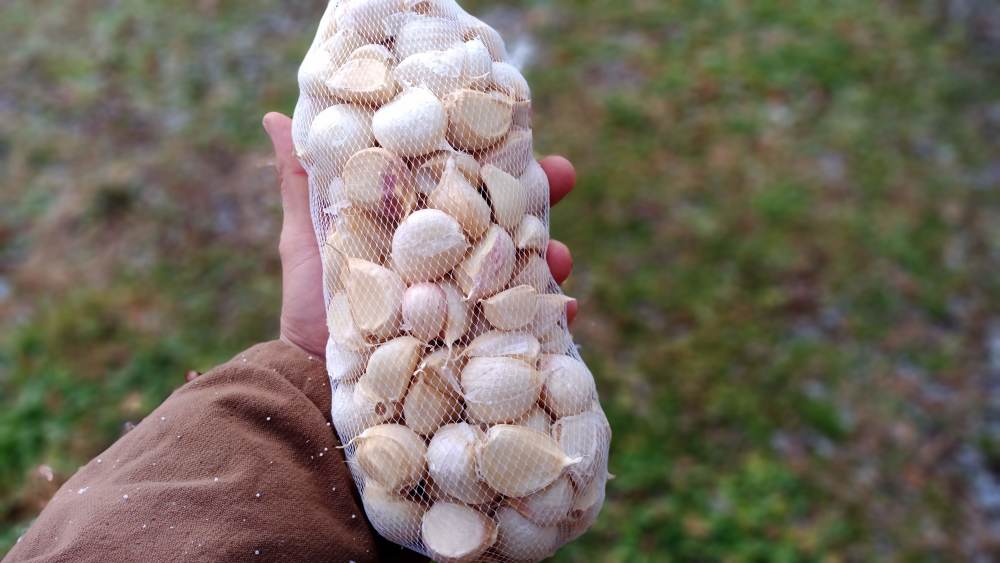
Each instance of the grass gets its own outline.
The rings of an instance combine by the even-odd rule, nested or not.
[[[964,559],[993,552],[987,512],[975,495],[971,479],[996,469],[996,438],[987,432],[988,339],[998,316],[998,210],[995,156],[1000,145],[995,58],[958,23],[941,17],[935,3],[681,0],[676,2],[559,0],[508,4],[470,2],[470,12],[515,19],[537,47],[528,73],[535,99],[536,149],[569,155],[579,170],[578,190],[554,212],[553,234],[575,249],[577,267],[566,289],[582,302],[575,334],[592,369],[615,432],[609,500],[594,531],[559,552],[562,561],[799,561]],[[0,10],[0,33],[12,40],[0,69],[0,280],[13,288],[0,313],[0,554],[24,531],[58,485],[181,384],[186,369],[205,370],[256,341],[275,337],[279,290],[276,244],[279,210],[259,121],[264,111],[295,106],[295,72],[324,3],[317,1],[9,1]]]

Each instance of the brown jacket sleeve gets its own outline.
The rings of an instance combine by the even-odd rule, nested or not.
[[[322,362],[283,342],[257,345],[174,392],[163,404],[105,452],[81,468],[56,494],[37,520],[3,561],[50,561],[329,561],[426,560],[414,553],[381,539],[368,523],[329,419],[330,387]]]

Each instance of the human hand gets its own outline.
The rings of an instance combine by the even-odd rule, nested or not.
[[[310,212],[307,174],[295,156],[291,134],[292,119],[279,113],[269,113],[264,117],[263,125],[272,142],[282,199],[283,221],[279,244],[279,251],[282,267],[282,307],[280,323],[280,339],[320,358],[324,358],[328,335],[322,285],[322,267],[319,248],[313,228]],[[539,161],[549,179],[551,204],[555,205],[572,190],[575,184],[575,171],[571,163],[563,157],[550,156]],[[572,269],[572,257],[567,245],[552,239],[545,254],[554,279],[560,284],[568,278]],[[572,300],[567,309],[568,321],[572,322],[577,312],[577,302]]]

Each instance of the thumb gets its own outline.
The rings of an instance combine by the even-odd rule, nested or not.
[[[283,227],[282,238],[290,242],[306,235],[313,237],[309,200],[308,176],[295,155],[291,132],[292,123],[290,118],[279,113],[268,113],[263,120],[263,127],[269,136],[273,146],[275,161],[280,183],[283,213]]]

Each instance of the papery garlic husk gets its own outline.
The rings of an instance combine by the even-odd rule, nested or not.
[[[367,429],[356,438],[355,460],[366,477],[366,481],[371,480],[381,485],[390,491],[399,491],[406,487],[415,485],[423,475],[426,466],[425,462],[426,446],[423,440],[415,433],[405,426],[397,424],[381,424]]]
[[[540,396],[541,377],[538,371],[524,361],[506,357],[475,357],[469,359],[461,373],[461,384],[464,394],[467,418],[471,421],[485,423],[510,422],[522,417],[536,402]]]
[[[535,318],[538,308],[538,295],[535,289],[528,285],[522,285],[510,288],[482,301],[482,307],[485,316],[494,327],[503,330],[514,330],[523,327]]]
[[[388,338],[398,333],[401,314],[402,297],[406,287],[396,272],[377,264],[352,258],[348,260],[348,269],[344,276],[344,281],[350,306],[351,314],[358,329],[364,334],[379,338]]]
[[[492,66],[492,84],[495,89],[519,101],[526,101],[531,99],[530,88],[527,81],[516,67],[504,62],[494,62]]]
[[[431,381],[432,376],[426,373],[418,373],[415,380],[407,393],[403,406],[403,413],[405,424],[414,431],[423,436],[430,436],[443,425],[461,412],[461,405],[454,395],[443,393],[435,383]]]
[[[593,376],[585,364],[581,361],[566,355],[545,355],[540,359],[539,368],[545,379],[542,395],[544,404],[556,418],[561,418],[579,414],[588,409],[596,398],[596,388]]]
[[[457,351],[447,348],[441,348],[429,354],[422,360],[418,367],[418,371],[427,375],[426,381],[444,394],[450,394],[460,398],[462,394],[459,375],[462,367],[460,355]]]
[[[424,194],[430,194],[438,185],[449,162],[453,162],[455,167],[461,172],[470,183],[478,182],[480,169],[478,161],[469,154],[457,151],[439,151],[424,158],[416,168],[415,175],[417,191]]]
[[[429,195],[427,201],[429,207],[443,211],[456,219],[471,240],[477,239],[487,230],[490,225],[491,214],[489,206],[477,190],[453,162],[449,162],[443,173],[439,184]]]
[[[494,224],[476,244],[470,253],[454,271],[455,278],[467,298],[473,302],[494,295],[508,285],[514,267],[515,251],[513,240],[503,228]]]
[[[498,32],[490,26],[476,20],[466,31],[464,35],[466,40],[479,39],[485,44],[490,54],[493,61],[500,61],[507,60],[508,57],[504,41]]]
[[[452,270],[465,254],[468,244],[458,221],[448,214],[436,209],[423,209],[410,214],[398,227],[393,237],[391,255],[394,268],[406,283],[435,280]]]
[[[571,334],[565,329],[557,324],[550,328],[550,329],[539,335],[539,340],[541,347],[541,352],[547,354],[565,354],[569,351],[575,349]]]
[[[428,472],[438,489],[447,496],[469,504],[482,504],[491,500],[496,495],[478,476],[476,462],[476,451],[485,438],[485,434],[479,427],[465,423],[457,423],[444,426],[437,430],[430,442],[427,451]]]
[[[530,428],[548,435],[551,431],[551,419],[544,409],[537,406],[531,409],[527,414],[515,422],[518,425]]]
[[[523,332],[508,332],[492,330],[478,336],[470,342],[463,352],[464,356],[471,358],[482,357],[509,357],[521,360],[531,365],[535,364],[540,352],[540,345],[537,339],[530,334]]]
[[[360,493],[367,518],[379,534],[391,541],[405,545],[411,545],[419,541],[422,519],[425,509],[422,505],[389,491],[374,481],[367,482]]]
[[[528,428],[512,425],[500,424],[492,427],[488,430],[485,441],[477,452],[478,470],[481,478],[495,490],[510,497],[524,497],[545,488],[561,476],[566,469],[578,463],[581,459],[568,457],[552,437]]]
[[[546,293],[553,280],[546,260],[536,253],[531,253],[522,259],[518,260],[518,268],[510,282],[513,285],[529,285],[536,289],[539,293]]]
[[[437,284],[425,282],[412,285],[403,293],[402,310],[403,328],[413,336],[425,342],[435,339],[442,333],[447,316],[447,303],[445,293]]]
[[[403,160],[389,151],[381,148],[370,148],[355,153],[346,163],[343,173],[343,191],[345,196],[353,205],[380,211],[390,209],[398,205],[412,185],[412,175]]]
[[[532,159],[527,165],[524,171],[519,178],[525,190],[527,198],[527,212],[541,217],[545,216],[547,210],[549,206],[549,187],[548,178],[544,170],[538,162]]]
[[[343,253],[331,244],[330,240],[322,246],[322,257],[324,285],[328,293],[331,294],[344,291],[343,274],[347,269],[347,258]]]
[[[326,353],[326,364],[328,374],[332,382],[342,381],[350,382],[356,381],[364,372],[367,364],[368,355],[366,350],[356,350],[339,344],[332,338],[327,340]]]
[[[425,88],[409,88],[375,112],[370,128],[381,147],[385,148],[402,157],[414,157],[430,153],[443,147],[447,125],[447,115],[443,104],[435,95]]]
[[[609,477],[605,468],[604,473],[591,481],[587,486],[583,488],[577,496],[569,516],[560,527],[564,544],[577,538],[589,529],[596,521],[603,506],[606,495],[606,484]]]
[[[399,88],[397,83],[390,73],[390,69],[386,63],[374,58],[361,57],[348,59],[325,83],[334,97],[343,101],[362,104],[380,105],[393,97]]]
[[[443,98],[451,92],[467,85],[470,80],[465,76],[466,52],[460,45],[447,50],[436,50],[417,53],[409,56],[401,61],[392,73],[395,80],[405,87],[422,87],[427,89],[439,98]]]
[[[415,54],[431,51],[441,51],[463,44],[459,23],[450,19],[434,17],[412,17],[400,29],[395,41],[395,50],[398,57],[401,61]]]
[[[381,345],[373,351],[367,363],[365,371],[358,383],[358,390],[374,400],[390,405],[398,404],[402,400],[420,360],[420,354],[423,348],[423,343],[412,336],[400,336]]]
[[[351,312],[349,299],[346,293],[338,293],[331,296],[327,309],[327,325],[331,339],[338,344],[352,350],[362,350],[367,346],[363,335],[356,325]]]
[[[510,131],[503,143],[485,154],[481,160],[483,165],[492,165],[513,176],[515,181],[527,168],[530,162],[534,160],[532,134],[530,130],[519,127],[514,127]],[[522,205],[527,206],[527,201]]]
[[[544,251],[547,247],[549,240],[547,229],[542,221],[534,215],[525,214],[514,233],[514,239],[517,249],[526,250]]]
[[[355,384],[341,382],[334,387],[331,403],[331,418],[333,426],[344,443],[348,443],[365,430],[371,427],[386,421],[394,415],[395,411],[389,409],[384,405],[372,400],[365,395],[358,392]]]
[[[374,141],[371,118],[368,112],[360,107],[347,104],[338,104],[325,109],[312,121],[304,157],[310,163],[330,165],[334,170],[341,170],[354,152],[372,146]]]
[[[578,458],[581,462],[568,469],[569,476],[578,487],[585,487],[606,463],[611,436],[611,430],[603,413],[598,410],[592,410],[579,414],[558,419],[552,426],[552,436],[567,455]]]
[[[497,551],[503,556],[518,561],[539,561],[552,554],[558,546],[559,534],[559,528],[555,526],[541,526],[524,517],[513,508],[507,506],[499,509],[496,513],[498,535],[496,545]]]
[[[489,194],[496,222],[509,231],[513,231],[520,223],[525,214],[527,201],[526,194],[519,180],[493,165],[488,164],[481,167],[481,176]]]
[[[459,340],[468,330],[472,320],[472,302],[466,300],[458,287],[452,281],[442,281],[439,285],[446,295],[447,309],[447,315],[444,334],[444,342],[449,347]]]
[[[492,60],[488,49],[481,39],[477,38],[465,42],[464,47],[465,58],[464,75],[467,81],[467,84],[475,88],[482,89],[486,87],[490,84],[492,77]]]
[[[423,543],[434,559],[443,563],[454,563],[472,561],[482,554],[495,543],[497,535],[495,522],[484,514],[470,507],[452,502],[438,501],[424,514],[421,530]]]
[[[405,4],[403,0],[341,0],[335,11],[335,20],[338,29],[350,29],[356,31],[370,41],[375,42],[380,42],[392,36],[395,31],[383,23],[392,21],[391,16],[405,10]]]
[[[510,103],[485,93],[469,89],[462,89],[451,93],[444,99],[448,117],[447,138],[452,145],[463,150],[474,151],[484,149],[500,141],[507,133],[512,125],[513,115],[513,108]]]
[[[511,506],[531,521],[540,526],[554,526],[567,517],[574,505],[576,494],[570,480],[567,476],[562,476],[550,485],[534,494],[518,499],[512,499]]]

